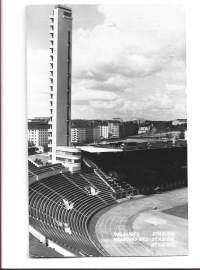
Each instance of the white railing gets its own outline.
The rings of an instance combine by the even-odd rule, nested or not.
[[[100,177],[101,180],[115,193],[117,192],[114,189],[105,179],[108,179],[108,176],[93,162],[89,159],[84,157],[83,159],[87,166],[89,166],[89,167],[94,169],[94,173],[99,177]]]

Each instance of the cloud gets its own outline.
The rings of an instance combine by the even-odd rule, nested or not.
[[[86,74],[97,76],[97,74],[103,74],[108,76],[113,73],[122,74],[126,76],[147,76],[162,69],[172,61],[176,59],[184,61],[185,57],[184,22],[184,17],[180,9],[166,6],[124,6],[115,5],[113,6],[106,5],[99,6],[99,10],[105,15],[105,23],[97,26],[91,31],[80,29],[74,33],[74,43],[76,44],[74,50],[74,61],[79,61],[79,65],[74,65],[74,76],[82,74],[83,76]],[[118,27],[110,27],[110,23],[117,26]]]
[[[74,101],[81,100],[85,101],[92,100],[106,100],[111,101],[117,98],[117,96],[116,94],[112,92],[96,90],[88,89],[82,88],[84,89],[79,89],[78,91],[72,92],[72,97]]]
[[[119,5],[99,5],[95,10],[101,14],[101,20],[89,27],[76,27],[73,31],[72,70],[72,117],[83,118],[104,118],[121,117],[125,119],[140,117],[155,119],[174,119],[186,115],[185,96],[185,30],[184,13],[181,7],[173,5]],[[48,50],[28,49],[28,83],[29,109],[32,114],[48,115],[49,111],[48,96],[48,75],[49,63]],[[35,105],[35,101],[40,108],[40,112]],[[81,18],[78,24],[81,25]],[[82,20],[86,17],[82,16]]]
[[[74,32],[73,39],[73,66],[74,88],[87,89],[91,94],[89,105],[97,115],[101,115],[101,110],[105,110],[108,116],[119,115],[126,118],[137,117],[137,115],[144,115],[148,117],[162,118],[175,117],[174,112],[176,113],[180,109],[179,115],[185,113],[185,107],[176,105],[185,98],[175,95],[172,97],[170,93],[179,89],[184,97],[185,71],[185,40],[184,13],[181,7],[177,6],[153,5],[104,5],[100,5],[99,10],[105,17],[104,23],[95,27],[91,30],[78,29]],[[109,95],[118,93],[116,97],[112,99],[103,99],[104,93]],[[98,99],[94,99],[96,91]],[[82,100],[87,100],[86,95]],[[102,94],[98,94],[100,90]],[[177,106],[177,110],[173,109]]]
[[[178,91],[183,90],[184,92],[185,86],[185,85],[171,84],[166,84],[166,89],[170,91]]]

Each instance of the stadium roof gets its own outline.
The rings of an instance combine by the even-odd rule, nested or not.
[[[112,148],[113,147],[109,148],[100,147],[88,146],[79,146],[81,147],[77,147],[84,151],[92,153],[108,152],[120,152],[124,151],[122,149]]]

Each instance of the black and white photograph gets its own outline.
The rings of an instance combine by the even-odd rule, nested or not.
[[[188,256],[188,189],[187,156],[186,57],[185,10],[182,5],[174,4],[72,4],[67,2],[63,4],[47,5],[27,5],[25,12],[27,118],[28,180],[29,218],[29,258],[95,257],[141,257]]]

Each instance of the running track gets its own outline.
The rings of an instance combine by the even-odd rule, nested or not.
[[[97,220],[95,227],[95,231],[96,237],[103,248],[108,252],[110,256],[157,256],[180,255],[187,255],[187,248],[188,244],[187,233],[187,220],[176,216],[164,213],[162,211],[173,207],[187,203],[187,188],[183,188],[164,193],[135,199],[121,203],[107,211],[104,212]]]

